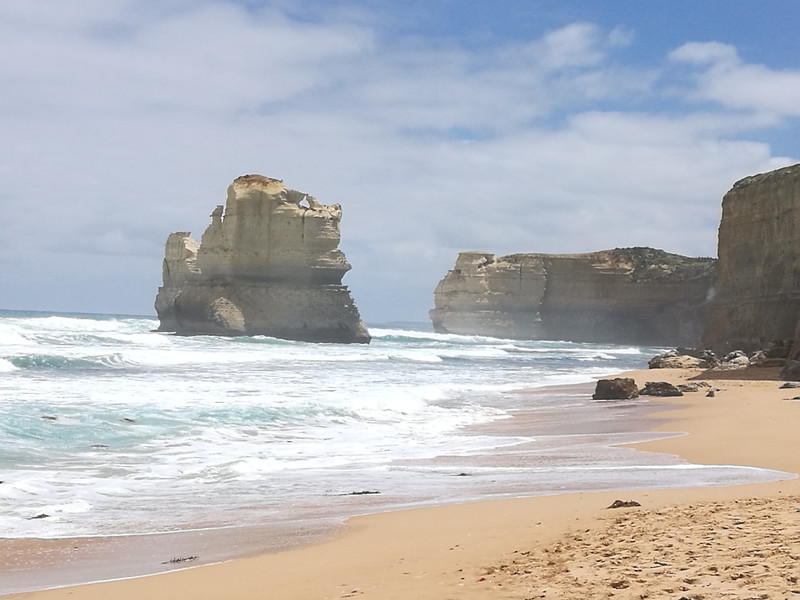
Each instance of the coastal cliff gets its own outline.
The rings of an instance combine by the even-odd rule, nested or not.
[[[497,258],[485,252],[461,252],[454,268],[439,282],[434,293],[435,308],[429,312],[436,331],[520,339],[541,339],[661,345],[693,345],[698,343],[703,330],[705,305],[715,277],[716,261],[710,258],[690,258],[649,248],[624,248],[584,254],[560,255],[532,253],[514,254]]]
[[[772,345],[787,346],[798,338],[797,329],[800,312],[800,164],[745,178],[735,183],[723,198],[718,241],[719,274],[703,338],[704,345],[720,353],[735,350],[753,351]],[[795,359],[800,352],[800,345],[796,340],[790,356]]]
[[[187,232],[172,233],[167,239],[163,264],[163,283],[154,302],[160,321],[159,330],[186,335],[265,335],[287,339],[318,342],[368,343],[371,339],[348,289],[341,282],[350,265],[339,248],[341,211],[340,205],[325,206],[310,195],[286,188],[282,181],[257,175],[244,175],[229,185],[226,206],[217,206],[211,215],[212,222],[203,234],[199,245]]]

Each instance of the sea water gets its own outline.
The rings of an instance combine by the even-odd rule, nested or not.
[[[617,448],[617,444],[654,438],[633,416],[649,403],[645,400],[611,405],[574,392],[518,393],[559,384],[576,384],[621,371],[642,368],[657,349],[626,346],[511,340],[433,333],[426,324],[372,326],[370,345],[312,344],[264,337],[183,337],[154,332],[159,322],[151,318],[101,315],[71,315],[0,311],[0,536],[45,538],[150,533],[264,522],[322,513],[333,505],[345,512],[470,500],[475,498],[649,486],[708,485],[772,479],[775,473],[727,466],[697,468],[670,457]]]

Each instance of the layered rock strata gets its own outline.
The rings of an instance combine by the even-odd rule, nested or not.
[[[163,285],[159,290],[154,304],[160,320],[159,330],[186,335],[265,335],[294,340],[321,342],[368,343],[370,337],[347,287],[342,284],[342,277],[351,267],[339,249],[341,210],[339,205],[323,205],[310,195],[287,188],[281,181],[257,175],[246,175],[236,179],[228,188],[226,205],[217,207],[211,214],[211,223],[203,234],[199,245],[187,232],[172,233],[167,239],[163,264]]]
[[[649,248],[626,248],[574,255],[516,254],[495,258],[492,254],[481,252],[461,252],[454,267],[438,284],[434,293],[435,308],[429,313],[436,331],[520,339],[540,339],[661,345],[693,345],[698,343],[703,329],[705,305],[715,276],[715,260],[710,258],[689,258]]]
[[[798,318],[800,314],[800,164],[745,178],[735,183],[723,198],[718,241],[719,274],[703,340],[704,344],[719,354],[739,349],[748,352],[776,345],[791,346],[790,356],[795,359],[800,353],[800,345],[797,341]]]

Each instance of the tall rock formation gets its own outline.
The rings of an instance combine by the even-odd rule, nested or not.
[[[560,255],[529,253],[498,257],[484,252],[461,252],[454,267],[438,284],[434,293],[435,308],[429,313],[436,331],[522,339],[541,339],[679,346],[698,344],[703,329],[705,305],[715,276],[715,260],[708,258],[689,258],[649,248],[626,248],[584,254]]]
[[[347,287],[341,284],[342,278],[351,267],[339,249],[341,209],[339,205],[324,206],[310,195],[286,188],[282,181],[256,175],[246,175],[236,179],[228,188],[226,205],[217,207],[211,214],[212,221],[204,233],[199,244],[185,232],[172,233],[167,239],[163,267],[163,286],[159,289],[155,304],[160,321],[159,330],[188,335],[265,335],[302,341],[367,343],[371,340]]]
[[[795,338],[800,312],[800,164],[745,178],[735,183],[723,198],[718,243],[719,275],[703,339],[705,345],[719,352],[737,349],[748,351],[761,349],[775,342],[786,346]],[[795,358],[800,349],[796,343],[792,353]]]

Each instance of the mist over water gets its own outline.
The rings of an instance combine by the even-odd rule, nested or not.
[[[0,311],[0,529],[5,537],[51,537],[155,532],[301,517],[335,508],[342,513],[365,510],[349,501],[365,492],[378,492],[371,505],[379,508],[428,504],[492,496],[535,494],[595,488],[713,484],[774,478],[774,473],[752,469],[693,467],[671,458],[611,447],[619,443],[652,438],[636,420],[648,402],[620,403],[614,408],[568,392],[520,395],[517,390],[584,382],[623,370],[643,368],[655,349],[555,342],[531,342],[432,333],[426,325],[371,327],[371,345],[310,344],[266,338],[180,337],[154,332],[158,321],[144,318],[91,315],[53,315]],[[535,415],[524,428],[511,417],[522,413]]]

